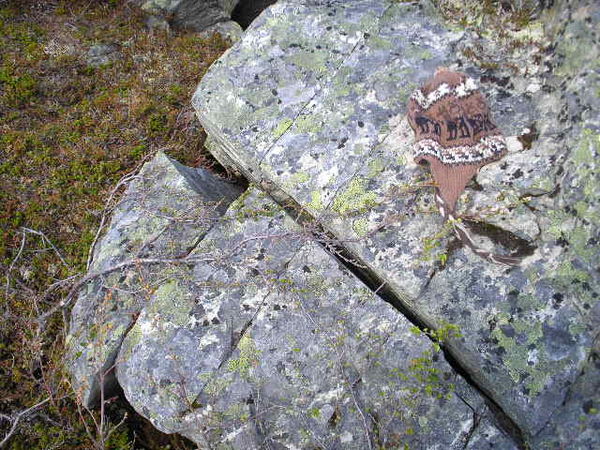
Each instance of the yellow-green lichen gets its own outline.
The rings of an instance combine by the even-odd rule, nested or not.
[[[369,232],[368,226],[369,222],[367,218],[359,218],[354,220],[352,224],[352,228],[356,234],[357,236],[362,237],[366,236]]]
[[[600,66],[600,62],[598,58],[598,54],[597,45],[592,41],[591,37],[581,33],[577,39],[569,38],[565,39],[561,39],[556,52],[564,54],[564,59],[555,71],[556,75],[563,77],[568,76],[572,76],[580,72],[582,68],[587,67],[592,70],[596,69]]]
[[[291,62],[297,66],[319,74],[327,72],[327,63],[330,57],[329,53],[325,51],[318,51],[310,52],[305,49],[294,54],[289,58]]]
[[[307,205],[307,207],[311,210],[316,211],[320,211],[324,209],[324,205],[322,200],[321,193],[320,191],[313,191],[309,194],[311,195],[311,200]]]
[[[148,307],[148,311],[152,313],[159,314],[176,326],[185,326],[189,321],[189,310],[191,306],[186,300],[189,293],[183,290],[178,281],[173,280],[161,285],[155,292],[151,301],[151,305]]]
[[[358,177],[353,179],[345,190],[336,197],[332,209],[342,215],[365,212],[370,208],[377,205],[377,196],[376,192],[366,191],[365,187],[367,183],[366,179]]]
[[[348,81],[348,77],[352,74],[352,68],[347,66],[342,66],[338,71],[338,72],[332,81],[334,92],[336,97],[343,97],[348,95],[352,92],[351,85]]]
[[[225,417],[230,420],[238,420],[242,422],[247,422],[250,416],[248,406],[245,404],[238,403],[231,406],[226,410],[224,412]]]
[[[278,138],[281,137],[290,127],[293,123],[292,119],[286,118],[281,121],[274,130],[273,133],[277,139]]]
[[[126,340],[127,350],[130,351],[137,345],[141,342],[143,335],[141,328],[137,323],[131,329],[127,335]]]
[[[298,172],[294,174],[293,174],[291,178],[292,182],[295,184],[301,184],[306,182],[310,180],[310,176],[308,173],[304,172]]]
[[[296,119],[295,123],[295,127],[294,131],[298,133],[302,133],[313,134],[319,132],[322,128],[322,124],[313,114],[300,116]]]
[[[407,164],[408,160],[407,156],[404,153],[396,158],[396,164],[403,166]]]
[[[405,53],[406,57],[413,58],[420,61],[429,59],[433,58],[433,53],[429,49],[421,47],[410,45],[405,48]]]
[[[369,178],[373,178],[380,174],[385,168],[385,164],[383,160],[380,158],[374,158],[369,161],[367,165],[369,170],[368,175]]]
[[[259,358],[261,351],[256,348],[256,345],[249,333],[243,335],[238,344],[239,358],[230,360],[227,367],[230,372],[236,372],[245,379],[249,378],[251,370],[259,364]]]
[[[505,366],[510,376],[515,383],[520,383],[524,381],[528,396],[534,396],[542,391],[550,375],[555,370],[550,370],[542,340],[543,336],[542,322],[527,320],[517,320],[509,321],[509,315],[503,313],[496,316],[497,326],[492,332],[492,336],[498,342],[498,346],[504,350],[502,357]],[[524,336],[525,342],[517,342],[516,336],[510,336],[503,330],[503,325],[511,328],[515,334]]]
[[[215,396],[219,394],[228,387],[233,381],[223,376],[215,376],[212,374],[205,374],[206,378],[213,377],[209,379],[204,388],[204,392],[208,395]]]

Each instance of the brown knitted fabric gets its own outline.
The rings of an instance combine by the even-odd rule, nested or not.
[[[439,187],[439,193],[450,213],[454,211],[456,202],[466,185],[482,166],[489,162],[500,159],[506,152],[506,145],[500,132],[491,120],[489,110],[484,97],[472,79],[463,74],[439,68],[434,77],[410,97],[408,108],[408,120],[416,135],[414,154],[416,162],[429,162],[433,176]]]
[[[415,133],[414,158],[417,163],[427,162],[437,185],[435,199],[437,205],[445,220],[452,220],[456,218],[455,211],[456,203],[467,184],[483,165],[501,158],[506,152],[506,145],[503,136],[491,119],[489,109],[482,93],[478,90],[474,80],[463,74],[439,68],[433,78],[411,95],[408,106],[408,120]],[[455,224],[455,231],[458,237],[469,246],[479,255],[492,261],[507,264],[515,264],[519,262],[516,258],[495,255],[477,248],[465,228],[459,224]]]

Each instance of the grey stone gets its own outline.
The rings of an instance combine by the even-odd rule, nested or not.
[[[597,447],[600,430],[600,346],[597,340],[585,366],[576,382],[569,389],[563,407],[555,411],[551,419],[536,437],[534,448],[558,448],[565,443],[569,443],[569,448],[580,450],[591,449]]]
[[[142,10],[146,12],[153,23],[166,23],[175,27],[189,29],[195,31],[203,31],[212,26],[220,22],[225,22],[231,19],[231,13],[237,4],[237,0],[148,0],[142,4]]]
[[[219,33],[223,37],[227,39],[232,42],[236,42],[241,39],[243,31],[240,25],[236,21],[228,20],[230,21],[219,22],[206,28],[202,34],[205,35],[211,35],[215,33]]]
[[[88,65],[94,67],[98,67],[106,65],[110,63],[115,60],[118,56],[119,47],[115,44],[98,44],[90,47],[86,55],[86,61]]]
[[[231,206],[221,222],[210,231],[193,253],[211,256],[215,261],[196,265],[172,277],[155,291],[124,341],[117,362],[117,377],[129,402],[163,432],[184,434],[203,448],[226,447],[244,449],[273,448],[388,448],[406,445],[412,448],[462,448],[470,440],[514,450],[514,444],[489,422],[490,416],[481,398],[450,367],[429,339],[391,306],[382,301],[312,239],[310,233],[296,225],[278,205],[253,188]]]
[[[210,229],[219,216],[239,193],[239,188],[216,178],[205,170],[185,167],[159,152],[154,159],[146,164],[128,187],[122,199],[114,209],[111,221],[95,250],[89,273],[100,273],[127,261],[146,258],[177,258],[191,251],[206,231]],[[101,384],[105,384],[108,391],[114,382],[111,369],[122,340],[142,308],[155,282],[155,268],[141,263],[92,279],[82,290],[72,311],[70,328],[67,340],[67,364],[72,376],[75,391],[86,406],[94,405],[99,399]]]
[[[552,71],[531,53],[507,50],[494,40],[447,27],[430,7],[393,2],[362,1],[343,3],[281,1],[260,16],[238,44],[212,67],[200,84],[193,101],[201,121],[213,139],[213,152],[283,203],[296,204],[325,227],[358,262],[356,271],[383,281],[397,303],[433,330],[448,322],[458,325],[465,337],[448,342],[448,350],[482,390],[493,399],[521,431],[525,440],[531,440],[561,407],[589,354],[597,319],[591,312],[598,299],[598,275],[593,263],[598,257],[598,172],[596,166],[598,139],[598,97],[588,93],[598,89],[598,11],[585,2],[570,5],[571,17],[566,23],[561,2],[542,19],[555,22],[557,49],[549,63]],[[407,96],[440,65],[461,68],[480,81],[499,124],[514,145],[506,159],[487,166],[462,198],[460,210],[475,217],[472,226],[481,245],[497,251],[527,256],[522,265],[512,269],[488,264],[464,248],[458,248],[433,207],[427,174],[410,162],[412,133],[404,118]],[[539,47],[551,43],[539,31],[542,23],[534,23],[511,39],[539,39]],[[467,47],[484,49],[493,70],[454,51]],[[515,73],[500,63],[507,58],[516,66]],[[526,129],[535,131],[527,143]]]

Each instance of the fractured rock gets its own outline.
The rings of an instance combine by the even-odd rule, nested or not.
[[[200,84],[193,100],[201,122],[213,139],[214,153],[283,203],[296,205],[324,226],[358,262],[355,270],[385,285],[394,303],[434,330],[449,322],[459,326],[464,337],[448,342],[448,350],[481,389],[494,400],[529,442],[557,414],[588,358],[597,323],[599,278],[593,262],[598,259],[598,172],[596,166],[598,147],[597,98],[585,93],[598,84],[597,64],[598,36],[593,30],[598,21],[598,12],[584,1],[573,5],[574,19],[566,24],[566,33],[588,43],[584,47],[559,38],[554,73],[537,72],[529,83],[527,73],[516,74],[514,84],[493,85],[494,74],[452,51],[474,37],[446,26],[429,6],[377,1],[335,2],[281,1],[260,16],[241,41],[212,67]],[[499,162],[484,167],[479,184],[467,189],[461,203],[466,210],[484,212],[470,219],[481,246],[491,250],[526,257],[522,265],[511,270],[481,261],[450,240],[449,233],[440,233],[441,221],[434,213],[429,182],[423,171],[411,163],[408,149],[413,140],[404,118],[408,95],[441,65],[459,67],[482,83],[500,128],[515,141],[537,122],[537,136]]]
[[[142,260],[177,259],[188,253],[211,227],[239,191],[238,187],[217,178],[203,169],[194,169],[183,166],[159,152],[154,159],[146,164],[130,183],[124,196],[115,208],[105,234],[96,246],[89,274],[100,274],[84,286],[72,311],[69,333],[67,340],[67,361],[76,393],[86,406],[92,406],[100,400],[101,386],[106,385],[107,395],[114,380],[112,372],[115,358],[124,337],[143,307],[147,297],[154,289],[156,265],[148,265]],[[114,266],[138,260],[121,270],[107,272]]]

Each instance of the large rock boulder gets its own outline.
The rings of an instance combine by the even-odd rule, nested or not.
[[[237,24],[231,21],[231,15],[239,0],[137,0],[143,10],[148,16],[148,23],[153,27],[165,28],[167,29],[171,27],[201,32],[210,29],[219,30],[219,26],[227,24],[227,28],[237,28],[238,32],[241,33],[241,27]]]
[[[193,252],[202,262],[176,272],[150,296],[142,313],[124,341],[117,362],[117,377],[129,402],[163,432],[184,434],[203,448],[322,448],[421,447],[464,448],[471,439],[489,446],[515,447],[492,423],[483,399],[446,363],[435,344],[395,310],[364,286],[352,273],[314,241],[309,230],[299,227],[279,205],[253,188],[232,205],[220,224],[212,229]]]
[[[228,200],[211,209],[209,221],[172,221],[160,214],[146,222],[144,202],[159,204],[175,196],[160,186],[122,206],[97,250],[92,274],[117,263],[137,259],[137,266],[90,282],[74,309],[69,358],[74,380],[89,404],[110,381],[119,383],[131,404],[160,430],[184,434],[203,448],[511,448],[598,447],[598,326],[600,322],[598,260],[598,197],[599,107],[598,25],[600,12],[585,1],[558,5],[521,29],[472,33],[446,21],[429,2],[282,0],[264,11],[235,46],[210,68],[192,100],[209,137],[209,148],[221,163],[254,184],[223,213]],[[458,244],[435,211],[428,174],[412,162],[410,147],[414,139],[405,118],[407,97],[441,65],[464,71],[479,81],[512,151],[503,160],[485,167],[462,196],[459,207],[483,247],[524,257],[522,265],[512,268],[489,264]],[[177,166],[180,191],[175,216],[206,213],[206,198],[195,204],[204,183],[191,190],[194,173]],[[147,241],[161,242],[155,235],[169,237],[146,257]]]
[[[472,380],[513,422],[526,441],[534,442],[538,433],[553,423],[588,361],[599,318],[597,261],[598,256],[598,172],[595,162],[598,150],[598,96],[588,94],[598,87],[598,11],[585,2],[572,6],[566,19],[562,3],[542,17],[556,30],[557,47],[550,57],[509,48],[552,48],[536,22],[502,42],[461,31],[443,22],[429,6],[390,2],[320,2],[284,1],[264,12],[242,41],[208,71],[194,97],[194,107],[213,141],[213,153],[225,164],[230,164],[282,203],[294,205],[319,223],[357,262],[353,270],[385,287],[381,293],[416,322],[435,330],[448,321],[458,326],[464,337],[447,342],[446,349]],[[508,136],[512,151],[504,160],[486,166],[463,198],[462,207],[484,246],[526,257],[522,265],[511,269],[485,262],[454,242],[432,207],[431,192],[422,187],[425,173],[411,162],[412,133],[404,120],[407,97],[440,64],[464,70],[482,84],[497,121]],[[474,47],[486,60],[473,59]]]
[[[185,167],[160,152],[130,182],[123,197],[114,209],[111,222],[95,249],[88,275],[95,275],[81,292],[71,314],[70,332],[67,341],[67,363],[72,374],[73,386],[81,401],[88,407],[97,404],[103,394],[107,397],[114,382],[114,363],[123,339],[133,325],[157,281],[155,267],[164,264],[160,260],[177,260],[188,254],[239,193],[240,188],[217,178],[205,170]],[[121,265],[125,265],[122,270],[111,270]]]

